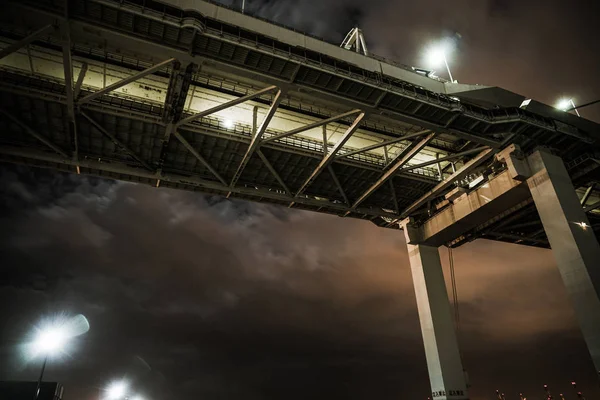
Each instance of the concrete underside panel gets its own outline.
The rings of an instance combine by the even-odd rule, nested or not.
[[[445,244],[525,200],[531,196],[526,183],[517,181],[511,178],[509,171],[505,171],[495,177],[478,189],[457,199],[448,207],[425,222],[421,230],[420,243],[437,247]]]
[[[600,372],[600,246],[583,210],[562,160],[558,157],[543,151],[538,151],[529,157],[529,164],[533,174],[528,183],[558,266],[559,271],[571,300],[584,337],[597,371]]]

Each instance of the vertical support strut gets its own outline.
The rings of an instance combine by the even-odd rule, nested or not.
[[[544,150],[538,150],[527,159],[532,176],[527,180],[533,198],[568,294],[571,300],[585,340],[597,372],[600,373],[600,270],[597,265],[600,258],[600,246],[591,227],[565,167],[561,159]]]
[[[402,222],[405,234],[418,311],[432,391],[432,399],[437,400],[463,400],[468,399],[467,386],[461,359],[449,300],[438,248],[415,243],[413,235],[414,229],[410,225],[410,219]]]

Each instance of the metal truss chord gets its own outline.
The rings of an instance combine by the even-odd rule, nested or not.
[[[80,114],[97,130],[102,134],[107,137],[118,147],[122,148],[129,155],[138,162],[146,169],[153,172],[155,170],[147,162],[142,159],[126,144],[122,142],[113,134],[109,132],[85,112],[81,110]]]
[[[197,65],[193,63],[188,64],[183,73],[181,70],[181,63],[175,62],[172,69],[163,110],[162,121],[166,123],[165,132],[162,141],[161,153],[159,157],[158,168],[161,172],[169,147],[171,137],[182,115],[191,81],[193,74],[197,69]]]
[[[356,109],[351,111],[309,124],[300,127],[295,129],[272,136],[264,139],[263,142],[264,143],[277,140],[316,128],[330,123],[335,122],[348,117],[361,113],[362,110]]]
[[[174,62],[177,61],[175,58],[171,58],[135,74],[131,76],[88,95],[82,98],[78,101],[78,105],[82,105],[91,101],[98,97],[111,92],[133,82],[142,78],[148,75],[156,72]]]
[[[461,179],[478,166],[494,153],[494,149],[489,148],[482,151],[471,160],[467,162],[464,166],[445,180],[441,182],[428,192],[401,212],[402,217],[407,217],[430,200],[436,197],[452,185],[458,180]],[[437,163],[440,160],[436,160]]]
[[[409,150],[382,175],[379,179],[356,200],[352,207],[353,208],[357,207],[386,182],[395,175],[398,170],[420,152],[436,135],[436,133],[430,133],[418,143]]]
[[[430,130],[423,130],[421,131],[405,135],[401,137],[393,139],[372,145],[359,149],[342,154],[339,155],[335,158],[340,159],[346,157],[352,156],[358,154],[376,149],[397,143],[403,141],[414,138],[422,136],[430,132]]]
[[[67,102],[68,124],[68,129],[73,141],[74,148],[73,151],[73,158],[77,161],[79,157],[79,140],[77,130],[77,125],[75,117],[74,88],[73,87],[73,67],[71,53],[71,41],[69,20],[64,20],[61,25],[60,28],[62,47],[63,68],[64,74],[65,90]],[[79,168],[77,168],[77,173],[79,173]]]
[[[361,112],[354,121],[350,127],[346,131],[340,140],[336,143],[331,152],[328,153],[305,181],[296,194],[296,197],[300,195],[319,175],[334,159],[338,151],[341,149],[354,133],[357,130],[365,116],[365,112]]]
[[[83,82],[84,79],[87,73],[88,68],[88,64],[87,63],[83,63],[80,70],[77,81],[73,90],[73,96],[76,101],[80,93]]]
[[[341,203],[318,199],[305,196],[296,197],[273,190],[241,186],[231,188],[227,185],[193,176],[185,176],[174,173],[166,172],[160,175],[138,168],[134,168],[118,162],[105,162],[92,159],[82,159],[80,163],[81,167],[99,171],[111,172],[150,180],[152,185],[156,185],[156,181],[160,179],[162,183],[169,182],[223,192],[241,194],[247,196],[252,196],[257,199],[262,198],[293,203],[314,207],[323,207],[334,212],[341,212],[349,211],[350,207]],[[22,148],[6,146],[0,146],[0,153],[12,157],[21,157],[27,160],[35,160],[66,165],[75,166],[74,161],[67,157],[61,157],[48,153],[43,153]],[[360,208],[351,212],[358,214],[393,218],[395,214],[373,208]]]
[[[263,89],[251,94],[246,95],[222,104],[201,112],[185,118],[180,121],[177,125],[180,126],[191,122],[198,119],[220,111],[231,107],[244,102],[248,101],[260,96],[278,89],[278,86],[270,86],[264,89]]]
[[[490,148],[483,146],[485,147],[479,147],[454,154],[448,156],[425,162],[405,167],[397,171],[398,174],[411,171],[417,169],[421,168],[435,164],[439,164],[440,162],[452,160],[473,154],[477,153]]]
[[[24,38],[12,44],[5,48],[0,51],[0,60],[18,50],[23,47],[28,45],[34,41],[38,38],[56,29],[56,27],[50,24],[43,27]]]
[[[261,142],[262,137],[275,113],[282,99],[282,92],[280,89],[275,96],[271,105],[268,111],[256,133],[253,136],[247,150],[242,159],[231,181],[230,186],[233,188],[241,176],[247,164]]]
[[[331,165],[328,165],[328,169],[329,173],[343,199],[345,204],[350,205],[349,199],[348,198],[340,182]]]
[[[69,157],[67,153],[57,145],[53,143],[49,140],[36,132],[30,127],[15,117],[9,112],[1,108],[0,109],[0,114],[2,114],[30,135],[37,139],[53,150],[57,153],[66,158]]]
[[[389,182],[390,190],[391,190],[394,208],[394,211],[398,214],[400,213],[398,202],[395,188],[393,182],[393,177],[391,177],[388,182]]]
[[[281,187],[290,195],[292,195],[291,191],[269,161],[264,154],[260,149],[257,149],[257,153],[267,168],[275,178]]]
[[[582,206],[586,206],[585,205],[594,188],[595,184],[596,183],[592,183],[586,190],[586,191],[580,201]]]
[[[195,158],[209,170],[223,185],[227,184],[225,180],[208,162],[203,156],[199,154],[199,153],[175,128],[172,134],[193,154]]]

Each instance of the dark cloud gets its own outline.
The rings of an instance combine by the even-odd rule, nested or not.
[[[358,221],[134,185],[57,175],[42,171],[5,169],[4,199],[22,199],[2,221],[5,228],[2,246],[4,279],[0,295],[8,328],[3,334],[3,358],[10,361],[1,372],[2,376],[25,379],[35,373],[35,365],[17,357],[16,344],[34,321],[59,309],[87,315],[92,329],[78,340],[71,359],[53,362],[47,376],[65,382],[75,397],[90,398],[108,378],[126,375],[155,398],[229,397],[260,398],[300,397],[395,398],[402,393],[421,397],[428,392],[427,376],[409,270],[402,235]],[[512,389],[511,357],[525,370],[541,361],[550,363],[543,369],[549,378],[554,373],[567,383],[570,378],[555,372],[568,366],[587,380],[591,368],[549,251],[478,241],[455,252],[462,314],[462,341],[467,366],[476,365],[471,374],[476,395],[499,383]],[[535,351],[542,343],[576,344],[575,358],[565,357],[565,352]],[[540,372],[514,391],[528,389],[545,376]],[[479,367],[495,359],[491,367]]]
[[[0,168],[0,210],[2,274],[0,280],[0,308],[3,318],[0,378],[7,379],[34,379],[38,366],[19,357],[19,343],[37,320],[58,310],[87,315],[92,330],[77,340],[69,358],[49,364],[48,377],[66,383],[69,398],[93,399],[107,380],[125,375],[151,399],[186,398],[426,398],[429,385],[403,235],[359,221],[199,195],[22,168]],[[370,50],[404,63],[418,65],[423,45],[445,35],[461,35],[453,67],[460,81],[498,85],[551,103],[564,92],[591,101],[598,93],[597,2],[518,2],[510,0],[401,1],[271,1],[247,0],[248,11],[338,43],[355,23],[363,28]],[[455,251],[461,318],[461,341],[474,399],[490,399],[497,386],[514,396],[521,390],[535,398],[544,382],[569,394],[568,381],[575,378],[592,399],[594,371],[549,251],[478,240]],[[589,108],[587,116],[598,118],[597,112]]]

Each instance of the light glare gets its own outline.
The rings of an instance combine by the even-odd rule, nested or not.
[[[428,50],[426,58],[428,67],[441,67],[445,66],[446,50],[441,46],[436,46]]]
[[[584,230],[585,230],[589,227],[591,227],[585,222],[576,222],[575,224],[579,226]]]
[[[107,389],[107,398],[110,400],[117,400],[122,398],[125,396],[127,389],[127,384],[123,381],[119,381],[111,383]]]
[[[565,111],[571,108],[572,108],[572,100],[570,99],[563,98],[557,103],[556,108],[562,111]]]
[[[234,126],[234,121],[233,121],[230,119],[225,119],[223,122],[223,126],[227,129],[232,129]]]
[[[38,334],[34,342],[35,349],[39,352],[47,355],[56,353],[62,350],[67,340],[68,336],[64,326],[59,326],[57,327],[52,327],[41,330]]]

